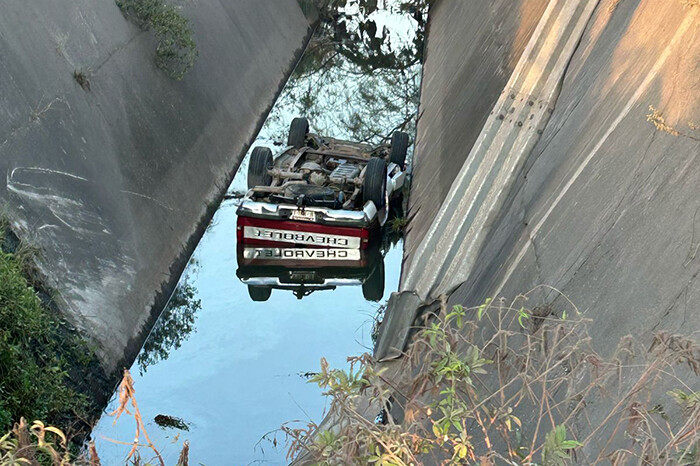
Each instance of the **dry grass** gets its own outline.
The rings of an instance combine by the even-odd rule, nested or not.
[[[574,462],[581,464],[697,464],[697,447],[700,440],[700,393],[689,388],[688,377],[700,375],[700,345],[681,336],[659,332],[647,346],[630,336],[621,340],[616,353],[607,359],[596,352],[587,333],[588,323],[571,304],[555,310],[550,304],[527,311],[517,299],[512,303],[496,302],[469,309],[445,307],[430,317],[404,356],[401,381],[388,377],[369,355],[349,359],[353,367],[347,372],[329,368],[324,362],[316,381],[331,399],[328,419],[333,420],[323,428],[313,423],[296,429],[286,424],[282,429],[288,441],[290,458],[304,458],[303,464],[347,465],[372,463],[402,465],[417,464],[515,464],[565,465]]]
[[[610,1],[607,8],[608,13],[611,14],[615,11],[622,0],[610,0]]]
[[[13,430],[0,438],[0,466],[102,466],[94,441],[89,444],[86,451],[76,457],[69,452],[69,440],[61,430],[52,426],[46,426],[40,421],[36,421],[29,427],[23,418],[14,426]],[[111,415],[115,416],[115,422],[123,413],[132,416],[135,421],[135,434],[133,442],[124,442],[116,440],[106,439],[115,443],[131,447],[124,462],[125,466],[151,465],[151,461],[144,463],[140,451],[143,447],[150,450],[160,465],[165,466],[163,458],[148,436],[135,396],[133,380],[128,370],[124,370],[124,375],[119,387],[119,405]],[[185,440],[176,466],[188,466],[189,443]],[[141,443],[140,437],[143,436],[145,443]]]
[[[650,113],[646,117],[647,121],[652,123],[658,131],[665,132],[674,136],[683,136],[696,141],[700,141],[700,138],[690,134],[682,132],[667,123],[661,111],[650,105],[649,108]],[[698,130],[700,127],[692,122],[688,122],[688,127],[692,130]],[[700,0],[694,0],[699,2]]]
[[[657,130],[665,132],[674,136],[679,136],[681,133],[671,126],[667,124],[663,115],[659,110],[650,105],[649,108],[650,112],[647,116],[647,121],[652,123],[656,128]]]
[[[165,466],[164,460],[156,448],[151,441],[146,431],[144,423],[135,398],[135,392],[132,378],[129,371],[125,369],[123,377],[119,387],[119,406],[109,415],[115,417],[114,422],[115,424],[122,414],[127,413],[133,416],[135,421],[135,434],[131,449],[127,455],[127,462],[136,456],[139,447],[146,446],[153,451],[161,466]],[[140,437],[142,433],[147,443],[144,445],[140,444]],[[127,409],[130,402],[133,408],[133,413]],[[113,441],[117,443],[122,443],[124,442]]]

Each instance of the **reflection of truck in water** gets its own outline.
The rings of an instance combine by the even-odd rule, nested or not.
[[[237,253],[238,265],[237,275],[242,282],[248,285],[249,294],[254,301],[266,301],[270,296],[273,289],[290,290],[300,299],[316,291],[334,289],[339,286],[361,286],[364,298],[371,301],[380,301],[384,293],[384,260],[381,246],[376,242],[366,249],[287,247],[250,246],[244,243],[238,245]]]
[[[393,133],[391,143],[376,146],[322,137],[309,132],[309,124],[305,118],[295,118],[291,124],[287,147],[274,158],[269,147],[256,147],[252,151],[248,167],[248,191],[239,205],[237,231],[239,243],[254,241],[261,245],[274,243],[348,249],[365,249],[369,244],[371,235],[387,222],[390,198],[399,195],[405,181],[404,165],[408,146],[408,134],[400,132]]]

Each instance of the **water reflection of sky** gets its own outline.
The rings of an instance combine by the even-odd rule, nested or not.
[[[371,346],[369,334],[378,304],[363,301],[361,287],[341,287],[333,291],[319,291],[298,301],[290,292],[275,290],[267,303],[251,302],[245,287],[236,277],[235,204],[227,201],[216,214],[213,225],[197,248],[198,273],[190,277],[190,283],[197,288],[202,307],[197,316],[195,333],[165,360],[151,366],[141,376],[137,367],[132,368],[137,397],[149,434],[156,445],[164,446],[166,463],[175,464],[182,440],[190,440],[192,463],[211,465],[244,465],[260,459],[272,464],[284,464],[284,451],[264,442],[254,448],[263,435],[291,419],[321,421],[325,403],[318,388],[307,383],[300,373],[317,370],[322,356],[336,367],[344,366],[347,355],[361,353]],[[110,417],[104,417],[94,432],[104,464],[117,464],[126,452],[125,447],[101,440],[102,436],[129,442],[134,436],[133,418],[124,417],[112,428]],[[192,424],[190,432],[182,432],[176,444],[170,443],[177,431],[161,429],[152,421],[157,414],[176,416]],[[386,296],[398,286],[401,251],[399,246],[389,252],[387,258]]]
[[[345,367],[347,356],[370,350],[372,323],[379,304],[365,301],[359,286],[315,292],[299,301],[290,291],[275,290],[267,302],[252,302],[245,286],[236,278],[236,201],[224,201],[195,252],[196,265],[189,266],[185,274],[189,284],[197,290],[196,298],[201,300],[201,309],[196,312],[193,331],[177,349],[172,349],[167,358],[150,365],[143,374],[136,363],[131,369],[135,383],[136,397],[152,441],[158,446],[168,466],[176,463],[183,441],[190,441],[190,464],[211,465],[284,464],[286,452],[283,445],[277,448],[267,441],[259,442],[264,434],[279,428],[282,423],[294,420],[319,422],[323,416],[325,401],[319,388],[309,383],[299,374],[318,370],[320,357],[325,357],[333,367]],[[131,443],[135,430],[133,418],[124,415],[113,427],[111,417],[103,416],[93,432],[104,465],[122,464],[129,447],[109,442],[105,437]],[[258,137],[257,144],[268,145],[276,151],[273,141],[279,141],[297,110],[285,95],[297,82],[287,86]],[[398,286],[403,246],[399,243],[387,253],[385,260],[386,280],[384,301]],[[388,26],[398,40],[411,40],[411,23],[405,16],[378,12],[375,19],[378,24]],[[160,414],[178,417],[190,424],[190,432],[159,428],[152,419]],[[334,137],[349,137],[348,130],[330,118],[320,123]],[[229,191],[245,191],[247,165],[244,161]],[[386,125],[393,128],[392,118],[399,119],[404,115],[388,115]],[[105,412],[113,411],[116,403],[114,398]],[[344,85],[341,72],[335,85]],[[150,458],[146,449],[141,449],[145,459]]]

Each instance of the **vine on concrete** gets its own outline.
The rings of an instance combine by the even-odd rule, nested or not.
[[[193,37],[190,20],[183,16],[178,7],[166,4],[163,0],[116,0],[116,3],[126,17],[132,20],[144,30],[153,29],[158,41],[155,60],[158,67],[163,70],[173,79],[180,80],[184,77],[188,70],[192,68],[198,55],[197,47]]]

